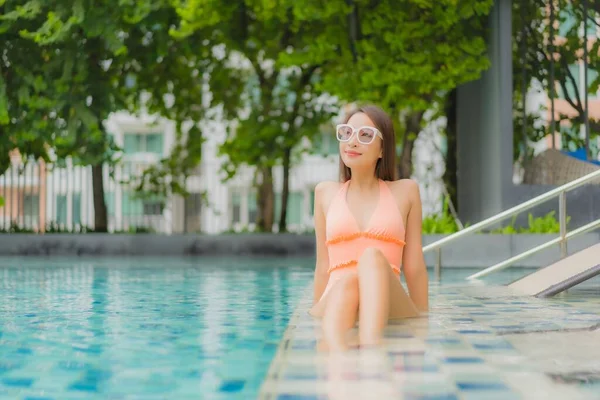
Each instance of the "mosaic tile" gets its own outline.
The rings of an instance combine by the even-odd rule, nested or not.
[[[404,393],[402,397],[403,400],[459,400],[456,394],[452,393],[432,394],[417,394],[408,392],[410,393]]]
[[[544,365],[521,353],[523,346],[515,346],[514,339],[519,336],[525,337],[541,330],[560,332],[566,327],[593,330],[599,314],[581,309],[574,304],[557,303],[555,308],[544,299],[517,297],[497,288],[493,290],[494,297],[479,294],[480,288],[459,286],[445,289],[433,286],[430,317],[425,319],[391,321],[384,333],[384,352],[388,361],[377,365],[375,373],[369,364],[347,360],[345,366],[332,375],[327,366],[328,354],[321,354],[312,358],[313,363],[311,372],[276,376],[271,374],[263,386],[271,390],[260,391],[263,395],[282,391],[327,396],[332,395],[325,388],[337,382],[389,381],[394,383],[395,394],[380,398],[407,399],[500,399],[504,400],[536,398],[545,399],[584,398],[582,389],[574,389],[555,382],[540,372]],[[271,364],[271,371],[286,371],[286,363],[293,363],[299,353],[280,348],[279,362]],[[309,325],[304,317],[291,317],[295,327],[287,330],[292,349],[295,340],[304,348],[304,338],[295,339],[293,331]],[[312,387],[289,386],[286,375]],[[357,392],[345,391],[348,398],[357,398]],[[311,380],[324,386],[309,385]],[[310,360],[309,354],[302,354],[303,359]],[[306,347],[306,352],[317,352]],[[313,320],[310,327],[315,327]]]
[[[8,387],[24,388],[28,388],[31,387],[34,382],[34,378],[4,378],[0,380],[1,384]]]
[[[227,381],[223,382],[219,388],[219,391],[223,392],[232,393],[238,392],[242,390],[244,388],[245,382],[246,381],[240,380],[230,380],[232,381]]]

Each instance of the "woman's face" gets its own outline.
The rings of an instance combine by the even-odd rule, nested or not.
[[[375,168],[378,159],[382,157],[382,146],[383,142],[379,132],[376,128],[372,120],[364,113],[356,113],[351,117],[347,123],[349,127],[341,128],[346,130],[346,134],[352,134],[348,141],[340,141],[339,147],[342,160],[347,167],[352,169]],[[358,131],[361,127],[368,127],[376,129],[370,130]],[[364,143],[370,141],[370,136],[374,131],[374,137],[369,145]],[[350,133],[350,127],[356,130],[352,133]],[[362,144],[358,137],[361,136]]]

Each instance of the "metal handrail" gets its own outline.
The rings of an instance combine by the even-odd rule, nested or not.
[[[483,270],[468,277],[469,280],[478,278],[489,274],[492,272],[503,269],[513,264],[518,261],[556,244],[561,244],[562,240],[567,240],[578,235],[600,228],[600,219],[599,219],[574,230],[565,235],[565,237],[560,236],[547,242],[530,249],[497,264]]]
[[[536,206],[544,202],[559,196],[559,214],[560,236],[552,241],[545,247],[539,246],[524,253],[531,255],[533,250],[539,251],[554,244],[560,244],[561,248],[561,255],[566,257],[566,240],[580,233],[581,229],[589,226],[594,223],[589,224],[574,231],[567,235],[566,228],[566,193],[600,177],[600,169],[570,182],[511,208],[495,215],[485,220],[468,227],[428,245],[423,247],[423,254],[432,250],[437,250],[437,258],[435,266],[435,273],[439,277],[441,270],[441,247],[477,231],[495,224],[507,218]],[[514,257],[502,263],[513,262],[520,260]],[[496,265],[494,270],[501,269]]]

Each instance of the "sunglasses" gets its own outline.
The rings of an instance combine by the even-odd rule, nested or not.
[[[366,145],[371,144],[374,140],[377,135],[383,140],[383,136],[379,130],[373,127],[366,126],[355,129],[351,126],[347,124],[340,124],[336,126],[336,134],[338,141],[343,142],[347,142],[353,137],[354,133],[357,133],[357,137],[359,142]]]

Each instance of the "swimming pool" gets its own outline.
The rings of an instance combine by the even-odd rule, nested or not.
[[[312,277],[306,265],[289,260],[165,259],[115,259],[82,261],[77,259],[0,259],[0,399],[152,399],[156,398],[251,399],[255,397],[299,297]]]
[[[252,399],[260,396],[276,399],[314,399],[323,394],[321,376],[313,371],[321,365],[316,360],[314,321],[303,312],[314,263],[311,259],[205,258],[170,259],[152,258],[71,259],[3,258],[0,262],[0,399],[159,399]],[[499,341],[499,333],[519,335],[518,329],[550,329],[557,326],[586,327],[600,321],[597,288],[593,283],[560,299],[520,301],[502,296],[497,287],[465,283],[461,280],[473,271],[446,269],[441,284],[432,282],[432,313],[424,341],[416,340],[424,328],[395,325],[386,333],[391,342],[391,354],[386,360],[395,368],[393,378],[412,391],[396,391],[394,398],[447,399],[468,397],[454,386],[448,386],[448,374],[469,373],[469,367],[488,371],[495,366],[486,357],[494,357],[505,369],[518,368],[521,361],[526,373],[536,372],[535,365],[525,364],[519,342]],[[490,388],[503,389],[511,385],[487,381],[488,374],[475,383],[463,379],[464,387],[487,391],[485,398],[493,392]],[[505,283],[522,275],[522,271],[508,270],[490,277],[494,283]],[[371,381],[360,379],[360,369],[352,372],[353,382],[369,389]],[[589,354],[578,361],[588,363],[588,371],[597,365]],[[552,388],[538,379],[540,394]],[[546,340],[545,346],[564,344],[564,340]],[[512,398],[525,398],[515,391],[510,391]],[[296,377],[285,374],[295,367]],[[508,392],[499,390],[494,394],[506,396]],[[311,365],[295,364],[300,359]],[[343,387],[353,388],[346,380]]]

